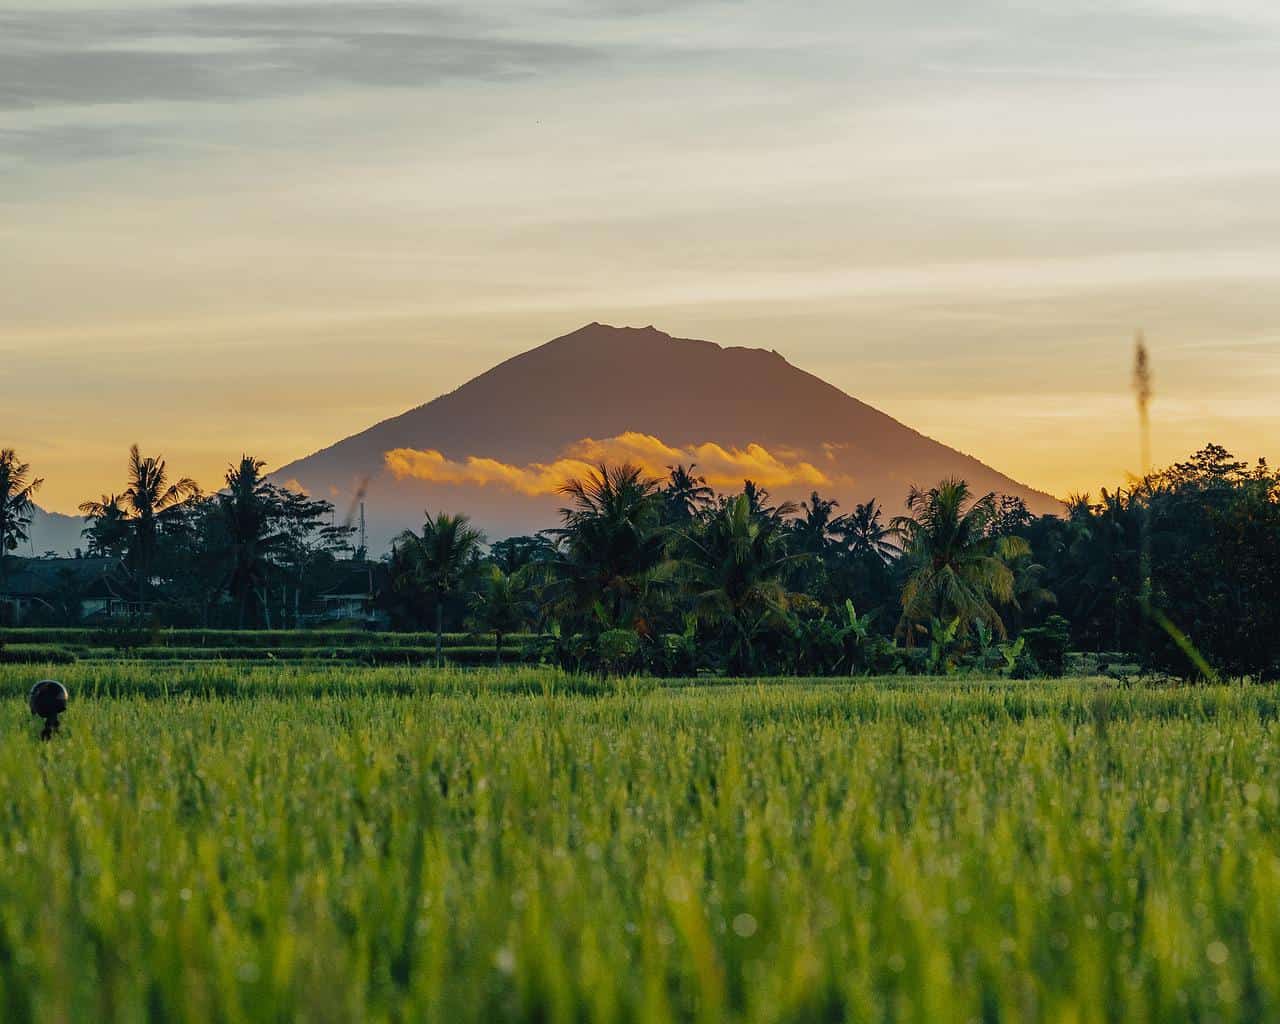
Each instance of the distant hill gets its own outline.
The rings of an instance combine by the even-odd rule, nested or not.
[[[696,461],[721,491],[740,486],[744,475],[762,481],[776,497],[801,498],[814,489],[840,500],[842,509],[874,496],[895,515],[911,483],[928,485],[948,476],[964,477],[979,493],[991,490],[1021,496],[1036,513],[1059,512],[1060,502],[920,433],[787,362],[778,352],[675,338],[652,327],[620,328],[594,323],[506,361],[455,390],[280,469],[272,476],[332,500],[346,514],[363,483],[374,550],[404,527],[419,526],[424,508],[466,512],[494,538],[554,525],[562,499],[553,492],[556,481],[599,458],[631,458],[658,473],[673,461]]]
[[[29,530],[30,543],[21,546],[15,555],[38,557],[51,550],[62,556],[70,556],[77,547],[85,547],[81,532],[85,521],[80,517],[50,512],[36,505]]]

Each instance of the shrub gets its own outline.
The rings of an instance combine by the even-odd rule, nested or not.
[[[637,634],[631,630],[623,629],[611,629],[603,632],[596,641],[596,651],[601,671],[610,674],[620,674],[635,670],[638,666],[640,644]]]
[[[1050,615],[1042,626],[1029,628],[1023,631],[1022,635],[1026,645],[1026,653],[1029,659],[1038,669],[1040,674],[1046,674],[1055,677],[1060,677],[1065,673],[1067,652],[1070,639],[1070,625],[1067,619],[1059,615]]]
[[[698,649],[694,638],[686,633],[667,633],[659,637],[653,642],[645,646],[646,666],[655,675],[671,678],[682,678],[696,676]]]

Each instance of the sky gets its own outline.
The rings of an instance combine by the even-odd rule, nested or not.
[[[1153,458],[1168,463],[1213,440],[1248,458],[1280,455],[1280,7],[1270,0],[968,1],[766,0],[522,0],[225,2],[0,0],[0,445],[14,447],[45,481],[40,503],[61,512],[121,486],[130,442],[211,488],[242,451],[280,465],[456,387],[500,360],[592,321],[656,326],[674,335],[771,348],[862,400],[1030,485],[1060,495],[1115,485],[1140,468],[1130,369],[1135,329],[1145,329],[1155,369]]]

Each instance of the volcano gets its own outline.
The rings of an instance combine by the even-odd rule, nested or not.
[[[373,552],[401,529],[420,526],[424,510],[466,512],[492,539],[554,526],[563,499],[556,493],[560,483],[603,459],[635,462],[657,475],[676,462],[695,462],[717,491],[737,490],[744,478],[756,479],[777,499],[806,497],[813,490],[837,499],[845,510],[874,496],[893,515],[912,484],[931,485],[946,477],[964,478],[976,493],[994,491],[1020,497],[1037,513],[1060,512],[1060,502],[914,430],[790,363],[776,352],[674,337],[652,327],[623,328],[594,323],[505,361],[449,393],[279,469],[272,479],[334,501],[341,514],[364,496]]]

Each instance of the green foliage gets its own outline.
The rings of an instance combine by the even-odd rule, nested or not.
[[[995,533],[999,513],[993,493],[975,499],[964,481],[950,479],[926,491],[913,487],[907,498],[908,515],[896,517],[891,524],[902,545],[907,576],[901,594],[902,615],[898,631],[911,642],[918,627],[935,619],[949,624],[955,619],[958,631],[966,633],[972,623],[982,622],[1003,638],[1007,631],[996,605],[1010,602],[1014,596],[1014,576],[1008,562],[1027,553],[1026,542],[1017,537]]]
[[[998,648],[1004,662],[1002,673],[1007,676],[1012,676],[1016,669],[1025,649],[1025,641],[1023,637],[1019,637],[1013,644],[1001,644]]]
[[[228,590],[239,608],[239,625],[244,626],[251,603],[265,607],[262,593],[270,574],[270,555],[284,538],[273,530],[274,495],[271,488],[262,477],[263,461],[244,456],[238,466],[229,467],[225,477],[226,489],[217,496],[219,516],[231,550]]]
[[[463,587],[463,583],[477,574],[479,550],[484,538],[483,534],[471,527],[469,517],[441,512],[434,516],[427,512],[421,534],[405,530],[395,543],[397,572],[392,576],[392,586],[413,602],[420,598],[424,601],[430,601],[434,608],[437,643],[437,665],[443,665],[444,606],[446,601]]]
[[[790,656],[798,674],[854,676],[871,672],[876,666],[878,658],[889,641],[872,631],[875,613],[859,616],[851,600],[845,599],[838,616],[830,616],[819,605],[819,613],[815,618],[797,614],[800,600],[792,599],[793,646]]]
[[[589,632],[618,627],[647,635],[654,632],[654,623],[671,584],[673,568],[666,557],[667,538],[662,522],[663,498],[656,481],[649,478],[636,466],[624,464],[616,466],[602,465],[584,479],[570,481],[561,491],[572,503],[561,510],[562,526],[553,532],[558,546],[548,566],[550,584],[546,598],[555,615]]]
[[[707,628],[730,673],[757,671],[762,656],[757,641],[768,631],[781,629],[787,622],[788,595],[781,578],[786,565],[795,558],[786,552],[779,518],[769,512],[754,511],[750,497],[746,492],[709,513],[695,531],[682,535],[680,542],[684,587],[690,598],[692,612]]]
[[[1044,673],[1054,677],[1061,677],[1065,673],[1066,657],[1070,641],[1070,625],[1064,617],[1057,615],[1050,615],[1042,626],[1030,628],[1024,631],[1020,639],[1025,642],[1027,651]]]
[[[184,477],[172,482],[164,458],[142,457],[138,445],[133,445],[130,450],[126,488],[120,495],[105,496],[101,501],[86,501],[79,509],[97,528],[91,532],[90,552],[121,557],[135,598],[142,602],[152,599],[153,575],[159,567],[164,534],[182,531],[184,515],[201,492],[194,480]]]
[[[607,674],[617,675],[634,671],[638,666],[638,657],[640,649],[639,639],[634,631],[627,629],[609,629],[601,633],[596,642],[596,651],[601,669]]]
[[[20,462],[15,451],[4,447],[0,452],[0,586],[5,582],[8,555],[19,548],[20,543],[28,539],[28,530],[34,510],[33,497],[44,481],[31,477],[29,464]]]
[[[496,564],[490,564],[482,576],[482,582],[470,600],[472,612],[470,624],[474,627],[495,634],[495,661],[500,664],[503,656],[503,638],[527,626],[532,616],[533,597],[527,584],[527,569],[505,574]]]
[[[1198,679],[1205,675],[1203,666],[1226,676],[1280,677],[1280,583],[1280,478],[1261,460],[1251,468],[1217,445],[1209,445],[1188,459],[1118,492],[1103,491],[1098,502],[1086,495],[1074,497],[1063,520],[1038,520],[1027,534],[1047,567],[1044,584],[1058,595],[1058,606],[1072,624],[1072,642],[1078,650],[1126,652],[1147,669]],[[1143,551],[1150,580],[1151,615],[1143,614]]]
[[[1025,641],[1021,635],[1012,643],[997,643],[989,626],[979,621],[974,628],[974,645],[968,656],[968,665],[979,673],[997,673],[1006,677],[1014,675],[1023,656]]]
[[[705,478],[695,474],[696,465],[692,464],[687,467],[683,465],[669,466],[669,476],[661,491],[664,508],[664,516],[668,526],[687,527],[713,504],[715,496],[712,488],[707,486]]]
[[[945,623],[935,617],[931,621],[928,635],[929,639],[927,669],[930,674],[950,675],[956,671],[960,654],[959,645],[957,641],[961,619],[959,615]]]
[[[686,615],[684,631],[677,633],[673,632],[660,635],[647,649],[646,668],[655,675],[663,677],[689,677],[697,674],[699,662],[699,649],[696,636],[696,620],[694,616]]]
[[[494,635],[494,658],[501,661],[511,632],[562,627],[550,640],[512,643],[512,653],[581,671],[609,670],[596,641],[606,630],[628,630],[637,638],[632,670],[682,675],[926,673],[1064,674],[1069,656],[1126,676],[1139,672],[1199,680],[1280,677],[1280,478],[1263,461],[1251,468],[1215,445],[1120,492],[1070,498],[1064,517],[1035,517],[1015,496],[973,495],[963,480],[911,489],[905,513],[886,526],[874,500],[838,516],[838,503],[815,492],[801,506],[776,501],[749,479],[737,495],[714,495],[692,466],[674,466],[661,484],[633,465],[604,466],[565,487],[560,529],[498,541],[486,554],[465,516],[428,516],[422,533],[401,536],[384,562],[338,561],[351,529],[331,523],[332,506],[264,483],[261,463],[246,456],[228,471],[225,491],[202,499],[185,480],[170,485],[163,461],[131,453],[129,485],[122,494],[87,503],[89,552],[120,559],[122,571],[103,578],[65,572],[62,585],[0,603],[6,622],[69,624],[79,621],[88,585],[128,607],[127,626],[303,625],[327,614],[352,614],[342,586],[373,595],[356,619],[371,624],[385,617],[396,630],[436,629],[438,662],[445,658],[445,632],[471,627]],[[30,470],[8,451],[0,461],[0,532],[15,538]],[[239,646],[216,639],[115,644],[123,649],[156,646]]]
[[[107,577],[111,594],[130,602],[129,613],[159,623],[280,627],[299,624],[301,607],[333,582],[327,574],[339,552],[347,550],[352,527],[332,523],[333,505],[266,482],[261,461],[246,455],[227,469],[224,489],[214,496],[202,496],[190,478],[171,483],[163,459],[141,457],[135,445],[130,454],[129,481],[124,493],[82,503],[88,554],[116,561],[115,569]],[[74,621],[76,615],[64,614],[61,621]]]

